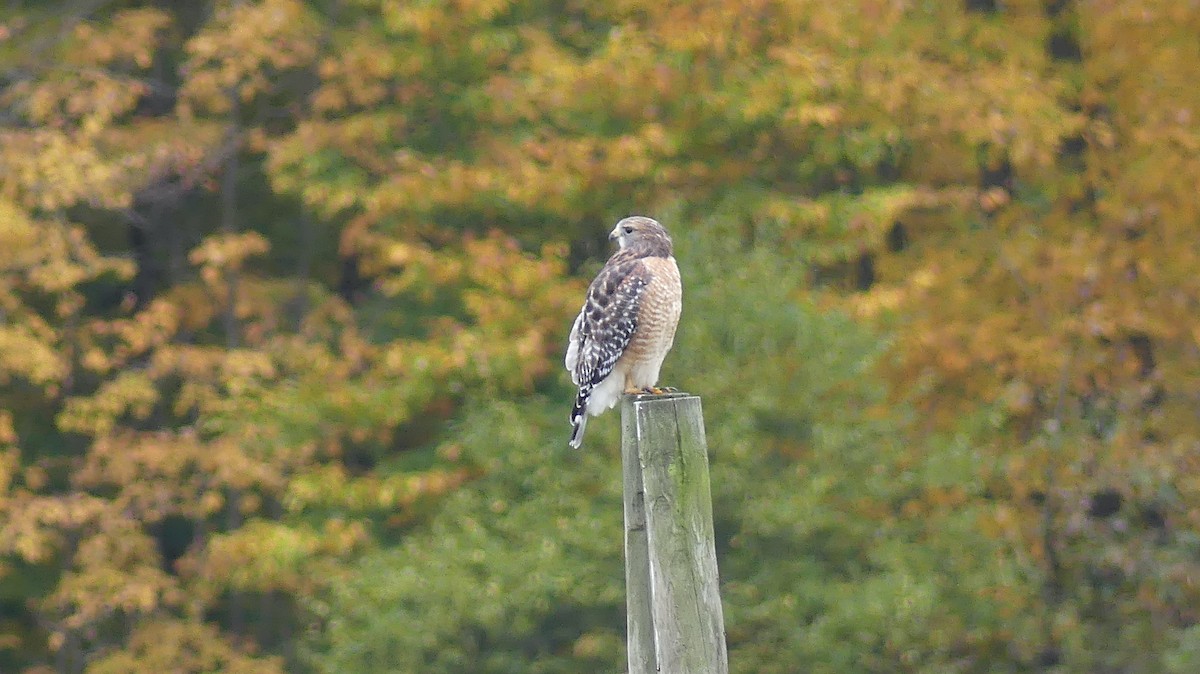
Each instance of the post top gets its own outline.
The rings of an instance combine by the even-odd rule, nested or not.
[[[644,393],[630,394],[624,394],[623,399],[630,402],[636,403],[671,400],[698,397],[690,393],[680,391],[657,394]]]

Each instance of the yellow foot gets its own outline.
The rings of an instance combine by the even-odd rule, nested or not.
[[[652,386],[641,388],[632,387],[624,389],[626,394],[643,394],[662,395],[662,394],[678,392],[678,389],[671,387],[656,387]]]

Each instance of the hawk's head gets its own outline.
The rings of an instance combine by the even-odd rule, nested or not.
[[[610,239],[617,241],[622,250],[635,248],[644,255],[670,256],[672,248],[671,240],[665,228],[655,220],[644,216],[630,216],[619,221],[609,235]]]

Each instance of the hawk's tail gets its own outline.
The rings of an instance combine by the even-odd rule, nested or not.
[[[590,390],[582,388],[576,398],[570,417],[570,421],[573,428],[569,444],[572,448],[579,449],[581,445],[587,422],[587,415],[586,408]]]

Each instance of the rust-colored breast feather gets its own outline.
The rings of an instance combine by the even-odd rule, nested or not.
[[[649,272],[650,280],[642,295],[639,304],[637,328],[617,367],[626,372],[626,387],[631,388],[641,388],[653,386],[656,382],[663,360],[671,347],[682,308],[682,293],[679,272],[674,259],[670,257],[647,257],[640,261]]]

